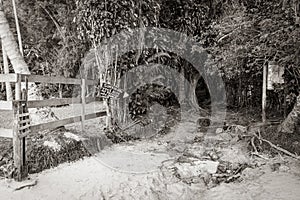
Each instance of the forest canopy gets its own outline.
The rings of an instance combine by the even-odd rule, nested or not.
[[[270,96],[275,97],[275,101],[270,101],[270,106],[282,105],[284,96],[282,87],[286,88],[286,98],[291,110],[299,91],[300,40],[299,15],[299,1],[281,0],[248,1],[244,0],[228,0],[224,1],[214,0],[206,1],[202,0],[194,1],[169,0],[165,1],[159,0],[109,0],[105,1],[89,0],[82,1],[78,0],[67,1],[63,0],[45,0],[29,1],[19,0],[17,8],[24,48],[24,57],[32,73],[37,74],[62,75],[68,77],[73,77],[77,75],[82,64],[82,59],[88,50],[102,41],[122,31],[143,27],[153,27],[166,28],[181,32],[195,38],[201,44],[206,48],[210,55],[208,64],[212,71],[220,71],[226,85],[229,106],[236,107],[252,106],[257,108],[261,103],[262,67],[270,61],[276,61],[284,70],[285,85],[276,85],[276,90],[270,92]],[[129,69],[140,63],[144,63],[147,59],[157,53],[157,51],[144,49],[140,52],[132,52],[131,56],[123,56],[118,64],[121,71]],[[187,77],[192,72],[191,67],[182,59],[172,54],[170,59],[162,56],[158,59],[163,63],[172,64],[179,72],[183,67]],[[6,15],[14,32],[15,27],[11,3],[10,1],[3,1]],[[48,92],[58,88],[49,88]]]

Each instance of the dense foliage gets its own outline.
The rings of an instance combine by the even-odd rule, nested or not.
[[[286,83],[288,104],[292,105],[299,90],[299,75],[300,56],[299,39],[300,35],[299,20],[299,1],[271,0],[258,1],[252,0],[228,0],[224,1],[214,0],[205,1],[201,0],[194,1],[190,0],[142,0],[108,0],[104,1],[90,0],[51,0],[25,1],[18,1],[18,13],[20,22],[26,62],[30,65],[32,73],[42,74],[61,75],[72,77],[76,75],[81,64],[81,60],[87,51],[99,43],[123,30],[130,30],[137,28],[150,26],[167,28],[184,33],[194,38],[207,48],[211,56],[208,64],[213,71],[220,70],[224,78],[229,99],[229,105],[246,106],[259,106],[260,102],[262,78],[262,66],[271,61],[276,61],[280,66],[285,68],[284,78]],[[180,71],[183,69],[185,75],[189,80],[193,79],[194,70],[186,61],[171,53],[163,54],[159,49],[144,49],[141,42],[141,49],[136,52],[130,52],[118,58],[118,67],[119,73],[134,67],[139,64],[143,64],[154,55],[158,55],[156,61],[166,64]],[[283,98],[283,86],[279,85],[274,92],[269,91],[269,95],[277,98],[272,104],[282,104]],[[14,27],[12,8],[10,1],[4,1],[7,15],[12,27]]]
[[[262,82],[262,69],[263,65],[267,65],[269,61],[276,61],[280,66],[285,68],[284,78],[286,83],[285,85],[278,85],[275,93],[279,94],[283,93],[283,87],[287,87],[287,99],[289,104],[293,103],[299,91],[300,65],[299,52],[300,54],[300,32],[298,16],[297,5],[291,3],[286,5],[281,4],[284,1],[267,1],[253,2],[249,1],[248,4],[242,4],[240,8],[233,13],[222,18],[213,25],[213,31],[218,34],[214,44],[210,48],[211,52],[214,57],[215,64],[222,71],[224,79],[229,87],[230,86],[236,90],[232,93],[239,94],[239,89],[245,97],[250,92],[252,102],[259,102],[261,94],[260,90]],[[284,100],[282,94],[280,99],[272,103],[278,105]],[[277,95],[268,94],[273,98]],[[245,103],[239,100],[238,104]]]

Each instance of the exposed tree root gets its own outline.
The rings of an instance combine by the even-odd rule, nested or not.
[[[300,157],[297,155],[292,153],[285,149],[280,147],[265,139],[261,137],[260,132],[256,133],[257,132],[252,132],[252,134],[248,136],[252,138],[251,139],[250,141],[252,148],[253,146],[254,152],[252,154],[260,157],[266,159],[266,158],[260,155],[259,154],[256,146],[254,140],[257,139],[261,145],[263,141],[264,142],[268,144],[270,146],[278,151],[282,152],[287,155],[298,160],[300,160]]]

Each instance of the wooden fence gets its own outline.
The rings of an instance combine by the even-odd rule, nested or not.
[[[99,99],[94,97],[86,97],[86,88],[89,86],[96,86],[96,81],[92,80],[68,78],[62,77],[54,77],[34,75],[8,74],[0,74],[0,82],[7,82],[15,84],[15,99],[12,101],[0,101],[0,110],[9,110],[13,112],[13,119],[14,121],[12,129],[8,129],[0,128],[0,137],[6,137],[13,138],[13,148],[14,164],[17,171],[17,175],[16,180],[20,181],[27,177],[28,173],[26,155],[26,136],[29,134],[33,134],[43,130],[54,129],[72,123],[81,122],[82,131],[84,128],[84,121],[95,118],[106,116],[106,111],[102,111],[90,114],[86,114],[85,109],[85,105],[90,102],[99,101]],[[41,100],[28,100],[28,82],[43,83],[81,85],[81,97],[77,98],[65,98]],[[81,104],[82,109],[81,116],[77,116],[73,117],[45,123],[33,125],[31,123],[30,116],[28,110],[30,108],[37,108],[49,106],[55,106],[64,105],[66,104]],[[21,88],[21,83],[25,84],[25,87]]]

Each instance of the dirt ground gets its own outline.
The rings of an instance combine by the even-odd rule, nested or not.
[[[0,190],[1,198],[6,199],[208,199],[206,200],[217,199],[227,200],[236,199],[255,199],[259,200],[287,199],[295,200],[299,199],[300,191],[300,176],[299,172],[300,164],[286,157],[280,158],[274,158],[267,162],[258,159],[257,162],[262,166],[255,168],[248,168],[244,170],[239,181],[230,183],[222,183],[210,188],[201,181],[188,184],[176,177],[170,167],[162,167],[162,162],[167,159],[171,159],[173,157],[157,152],[147,156],[141,151],[145,145],[145,141],[137,145],[132,145],[126,144],[107,149],[95,156],[78,161],[74,163],[66,163],[52,169],[36,174],[30,176],[32,180],[37,180],[37,185],[17,191],[13,190],[19,185],[12,180],[0,180]],[[271,169],[274,164],[282,163],[277,170]],[[148,143],[148,151],[158,145]]]
[[[225,200],[240,199],[271,200],[275,199],[282,200],[288,199],[298,200],[300,196],[300,161],[278,153],[273,156],[260,152],[258,157],[250,153],[247,141],[239,139],[241,134],[248,134],[243,126],[236,125],[229,131],[219,130],[217,135],[210,136],[208,143],[204,134],[198,131],[196,123],[197,116],[189,114],[188,120],[183,120],[166,135],[144,140],[115,144],[92,156],[75,162],[61,164],[57,167],[35,174],[30,175],[30,180],[20,183],[7,179],[0,180],[0,189],[1,199],[129,199],[208,199]],[[87,129],[91,134],[100,133],[99,120],[86,124]],[[61,117],[71,114],[67,113],[68,107],[64,107],[53,111]],[[76,126],[66,127],[76,133]],[[37,181],[33,186],[25,187],[33,181]]]

